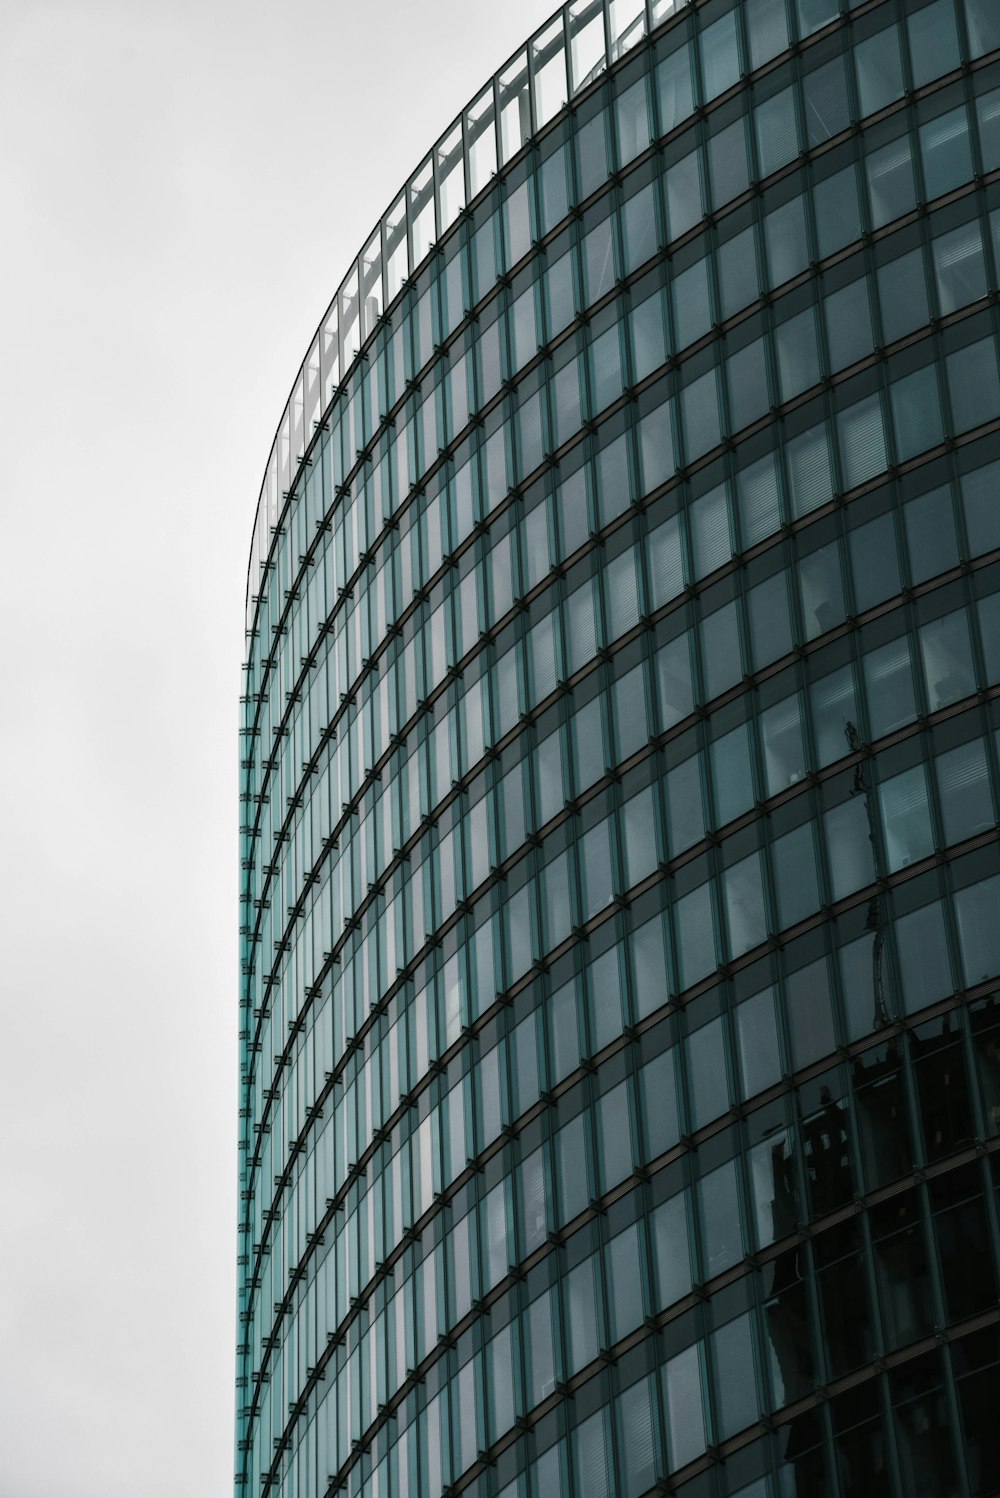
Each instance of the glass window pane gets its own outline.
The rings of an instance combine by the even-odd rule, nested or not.
[[[964,515],[971,556],[991,550],[1000,545],[1000,464],[992,463],[963,476],[960,482]]]
[[[760,855],[756,853],[723,871],[723,884],[730,952],[735,957],[757,945],[766,938],[768,924],[763,891]]]
[[[707,258],[696,262],[672,278],[671,293],[674,314],[675,348],[680,350],[701,337],[710,329],[713,320],[710,293],[708,262]]]
[[[665,1362],[661,1383],[664,1390],[665,1414],[669,1450],[668,1463],[670,1471],[676,1470],[703,1453],[706,1445],[700,1350],[699,1343]]]
[[[749,1314],[745,1314],[720,1328],[712,1334],[712,1349],[716,1372],[717,1439],[725,1439],[754,1422],[759,1413],[754,1360],[754,1341]]]
[[[747,724],[740,724],[737,728],[711,743],[710,756],[717,827],[722,827],[748,809],[754,802],[751,761]]]
[[[789,606],[786,576],[782,571],[753,588],[747,598],[753,664],[755,671],[778,659],[791,649],[793,637]]]
[[[759,283],[755,237],[753,227],[749,227],[719,246],[716,260],[722,315],[726,320],[759,297]]]
[[[675,1066],[676,1048],[672,1048],[656,1057],[641,1068],[639,1073],[643,1128],[642,1158],[647,1161],[657,1158],[677,1143],[680,1136],[680,1127]],[[659,1001],[665,1001],[666,994],[663,988],[663,972],[661,968]]]
[[[893,24],[857,44],[853,52],[862,117],[873,114],[901,96],[903,92],[903,76],[899,42],[898,27]]]
[[[694,106],[692,78],[692,43],[687,43],[663,59],[657,66],[656,79],[660,129],[661,134],[667,134],[692,114]]]
[[[651,1216],[653,1253],[656,1283],[656,1303],[659,1309],[666,1309],[689,1292],[692,1284],[690,1257],[688,1217],[688,1192],[677,1194],[657,1208]]]
[[[744,0],[744,24],[749,37],[751,68],[755,70],[787,49],[789,40],[785,0]]]
[[[806,640],[811,640],[833,628],[843,620],[845,609],[839,550],[838,544],[833,542],[800,559],[797,573],[800,593],[803,627]]]
[[[721,432],[716,370],[712,368],[681,390],[681,405],[686,461],[693,461],[717,445],[720,439]]]
[[[810,261],[810,255],[804,197],[798,197],[766,214],[764,224],[770,288],[775,288],[804,270]]]
[[[664,176],[669,230],[669,237],[673,239],[683,234],[702,219],[703,209],[699,153],[696,149],[679,162],[668,168]]]
[[[689,1035],[684,1048],[687,1065],[692,1129],[701,1129],[729,1108],[729,1089],[727,1083],[726,1050],[723,1022],[720,1016]]]
[[[855,600],[858,611],[862,612],[899,593],[901,587],[894,516],[889,512],[851,530],[849,540]]]
[[[745,122],[742,117],[709,138],[708,157],[713,207],[717,209],[743,193],[749,184],[750,174]]]
[[[998,375],[995,343],[992,336],[949,355],[946,360],[952,414],[956,432],[966,431],[995,418],[1000,412],[1000,379]]]
[[[808,72],[803,81],[803,107],[808,146],[813,147],[831,138],[847,127],[850,122],[850,109],[844,56],[837,56],[827,63]]]
[[[931,4],[906,17],[914,86],[918,88],[933,79],[941,76],[959,65],[960,57],[956,25],[952,0],[936,0]]]
[[[933,712],[972,693],[975,689],[968,621],[964,609],[922,626],[919,633],[922,662],[929,709]]]
[[[880,267],[877,273],[879,294],[885,342],[890,344],[928,322],[929,314],[922,251],[918,248]]]
[[[664,780],[666,795],[666,826],[669,843],[669,854],[672,859],[700,840],[705,832],[700,765],[700,756],[695,755],[668,771]]]
[[[888,872],[895,872],[929,855],[933,850],[934,841],[924,766],[919,765],[879,784],[879,798],[885,843]]]
[[[623,205],[621,218],[624,246],[625,270],[629,274],[654,255],[657,249],[658,239],[654,190],[652,182],[628,198]]]
[[[815,316],[812,308],[807,308],[795,317],[779,325],[775,334],[776,349],[782,401],[787,401],[818,382],[820,377],[820,359],[816,335]]]
[[[774,455],[770,453],[738,474],[738,502],[742,545],[745,549],[777,531],[781,524],[780,492]]]
[[[818,765],[822,767],[844,756],[848,751],[848,724],[857,722],[857,707],[852,670],[848,665],[811,684],[809,692]]]
[[[973,174],[972,153],[966,112],[964,106],[926,123],[920,127],[920,144],[927,200],[931,200],[972,179]]]
[[[650,131],[646,99],[646,79],[642,78],[616,98],[615,106],[619,156],[619,165],[625,165],[646,149],[650,139]]]
[[[840,7],[839,0],[795,0],[800,32],[800,36],[804,38],[834,20],[839,13]]]
[[[856,167],[852,164],[817,184],[814,189],[814,208],[816,219],[819,258],[823,259],[860,237],[861,231],[860,203]]]
[[[692,503],[688,511],[690,526],[695,578],[706,576],[730,560],[734,551],[731,535],[728,488],[722,484]]]
[[[878,228],[907,213],[916,205],[916,193],[909,137],[904,136],[868,153],[866,165],[871,211],[874,227]]]
[[[954,897],[965,982],[969,987],[997,975],[1000,970],[1000,924],[995,917],[1000,899],[1000,876],[996,876],[957,892]]]
[[[950,486],[944,486],[905,504],[903,512],[912,583],[919,583],[956,565],[959,559],[959,551],[955,525]]]
[[[742,1098],[748,1099],[779,1081],[782,1071],[777,1026],[775,1017],[773,989],[767,988],[739,1005],[735,1011],[742,1081]]]
[[[887,452],[882,410],[879,395],[873,395],[840,412],[838,419],[838,430],[842,468],[845,488],[850,489],[883,472],[887,466]]]
[[[651,1380],[644,1378],[620,1395],[616,1401],[616,1410],[619,1434],[619,1465],[618,1482],[619,1498],[639,1498],[654,1486],[656,1478],[656,1426],[652,1406]]]
[[[828,852],[831,894],[835,901],[871,883],[875,876],[868,820],[863,797],[843,803],[826,812],[823,819]]]
[[[829,976],[826,959],[821,959],[785,977],[784,985],[793,1067],[797,1070],[831,1053],[836,1045]]]
[[[874,347],[874,335],[871,329],[871,305],[868,299],[868,280],[866,275],[826,297],[822,307],[826,317],[826,338],[829,344],[829,365],[833,374],[869,356]]]
[[[943,421],[936,365],[931,364],[893,382],[890,388],[898,458],[903,461],[939,443],[943,436]]]
[[[834,496],[834,484],[830,438],[827,426],[823,423],[788,440],[785,451],[792,513],[796,519],[829,502]]]
[[[955,843],[987,830],[994,825],[993,806],[989,783],[985,743],[980,738],[937,755],[935,762],[936,778],[946,843]]]
[[[661,297],[657,294],[635,307],[630,315],[634,376],[638,382],[664,363],[666,356],[666,348]]]
[[[730,354],[726,361],[731,431],[738,433],[767,412],[770,402],[768,373],[764,339],[758,340]]]
[[[673,908],[675,940],[675,950],[678,956],[678,974],[681,990],[688,988],[717,967],[714,917],[711,885],[705,884],[677,900]]]
[[[725,15],[702,31],[700,41],[704,101],[709,102],[737,82],[740,72],[740,66],[735,13]]]
[[[895,919],[894,927],[901,977],[905,1013],[913,1013],[951,994],[954,988],[951,972],[944,915],[939,902]]]
[[[816,852],[812,824],[808,823],[776,839],[772,844],[771,851],[780,928],[785,928],[795,924],[819,908],[820,902]]]
[[[656,665],[661,725],[664,731],[686,717],[693,709],[693,683],[689,637],[682,634],[678,639],[667,643],[656,652]]]
[[[757,105],[753,112],[760,177],[766,177],[796,157],[800,151],[795,89],[791,86]]]
[[[932,247],[940,311],[945,315],[986,295],[988,289],[980,226],[974,221],[935,238]]]
[[[735,1162],[729,1161],[704,1177],[698,1184],[698,1198],[702,1228],[703,1280],[709,1279],[740,1261],[744,1252],[739,1198]]]
[[[791,696],[762,712],[759,718],[767,797],[775,795],[801,779],[805,772],[805,758],[803,746],[800,702],[797,696]]]
[[[987,681],[994,684],[1000,677],[1000,593],[995,593],[978,601],[979,626],[983,649],[985,672]]]
[[[965,14],[971,57],[976,58],[1000,47],[1000,11],[992,0],[965,0]]]
[[[876,740],[913,720],[916,715],[916,704],[912,672],[909,639],[904,636],[866,653],[864,660],[865,683],[872,740]]]

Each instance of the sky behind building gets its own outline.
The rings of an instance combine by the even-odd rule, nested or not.
[[[278,7],[255,0],[0,0],[0,279],[3,695],[2,1030],[5,1117],[0,1131],[2,1408],[0,1498],[171,1498],[228,1493],[232,1477],[237,1048],[237,738],[246,564],[256,499],[275,426],[316,323],[364,238],[429,143],[552,8],[548,0],[511,0],[500,8],[443,0],[364,7],[296,0]]]

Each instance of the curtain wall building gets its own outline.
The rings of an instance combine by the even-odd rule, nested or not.
[[[1000,5],[994,0],[573,0],[485,87],[424,159],[351,266],[301,367],[266,469],[250,559],[242,748],[242,1083],[237,1495],[280,1498],[642,1498],[982,1498],[1000,1491],[1000,372]]]

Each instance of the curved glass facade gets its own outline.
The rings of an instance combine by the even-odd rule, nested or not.
[[[336,376],[308,391],[304,364],[266,478],[251,559],[242,741],[243,991],[237,1494],[367,1498],[637,1498],[657,1490],[708,1498],[982,1498],[1000,1491],[994,1444],[1000,1377],[1000,10],[993,0],[707,0],[573,0],[497,76],[430,157],[429,196],[403,193],[407,271],[389,276],[391,214],[379,229],[379,295],[354,294],[357,330],[345,344],[339,292]]]

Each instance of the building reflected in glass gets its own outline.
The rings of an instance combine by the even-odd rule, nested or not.
[[[1000,199],[1000,7],[991,0],[572,0],[476,96],[409,179],[343,280],[302,366],[277,431],[258,508],[249,572],[242,742],[242,1057],[237,1497],[640,1498],[984,1498],[999,1491],[995,1422],[1000,1395]]]

